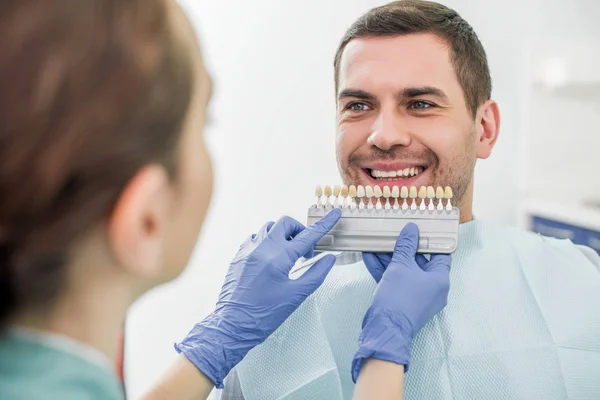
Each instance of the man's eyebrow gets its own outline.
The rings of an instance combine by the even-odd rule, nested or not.
[[[427,86],[417,87],[403,89],[399,94],[399,97],[404,98],[412,98],[425,95],[430,95],[435,96],[441,99],[446,102],[448,102],[448,97],[443,90],[435,87]]]
[[[359,99],[364,100],[371,100],[371,101],[375,99],[375,96],[365,91],[358,89],[345,89],[340,92],[338,96],[338,100],[342,100],[350,97]]]

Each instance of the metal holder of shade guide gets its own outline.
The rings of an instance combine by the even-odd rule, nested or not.
[[[455,251],[458,243],[459,209],[451,205],[452,191],[450,187],[418,187],[392,186],[380,186],[334,186],[318,186],[315,191],[317,202],[308,209],[307,225],[311,225],[319,220],[334,207],[342,209],[342,217],[329,233],[320,240],[315,247],[315,251],[393,252],[398,236],[406,224],[413,222],[419,227],[419,244],[417,252],[424,254],[449,254]]]

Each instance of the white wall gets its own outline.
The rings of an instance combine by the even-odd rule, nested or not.
[[[529,95],[524,107],[529,111],[523,126],[528,133],[529,144],[524,153],[528,161],[526,189],[530,197],[536,199],[549,199],[559,202],[577,203],[600,196],[600,180],[598,176],[600,161],[596,151],[600,148],[600,27],[596,17],[600,12],[600,2],[588,0],[579,0],[564,8],[564,1],[552,0],[543,3],[544,7],[539,7],[540,25],[531,37],[529,45],[530,67]],[[548,64],[554,65],[555,79],[544,81],[541,71],[547,70]],[[548,90],[547,84],[555,85],[555,90]],[[561,66],[565,66],[564,71],[560,71]]]
[[[304,1],[260,0],[203,1],[181,0],[197,26],[212,75],[216,82],[212,109],[216,123],[207,133],[216,168],[216,188],[213,204],[195,255],[187,271],[176,281],[152,292],[133,305],[127,324],[126,373],[129,396],[134,399],[158,377],[175,357],[172,344],[186,334],[192,325],[210,312],[220,289],[225,271],[240,243],[266,221],[286,214],[303,221],[316,184],[334,184],[339,182],[334,155],[334,102],[332,65],[334,52],[344,31],[361,13],[385,1],[349,0],[308,0]],[[478,217],[515,222],[518,200],[519,178],[522,173],[520,150],[525,128],[522,123],[525,111],[526,51],[523,39],[532,35],[535,30],[529,18],[536,5],[534,1],[454,0],[445,3],[456,8],[475,28],[488,52],[494,85],[494,98],[501,103],[502,125],[499,142],[491,158],[479,164],[476,175],[475,213]]]

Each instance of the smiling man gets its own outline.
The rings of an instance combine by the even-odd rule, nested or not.
[[[449,185],[461,210],[462,221],[470,221],[473,193],[473,174],[476,158],[488,158],[497,139],[500,119],[497,104],[491,99],[491,80],[484,50],[476,35],[465,21],[461,22],[453,11],[433,3],[417,2],[403,2],[374,10],[357,21],[344,37],[336,55],[334,63],[338,116],[337,155],[340,172],[345,182],[351,184],[401,186]],[[394,19],[394,6],[397,13],[407,17]]]
[[[485,52],[472,27],[454,11],[437,3],[415,0],[403,0],[371,10],[352,25],[341,42],[334,64],[337,108],[337,163],[345,184],[378,186],[450,186],[461,212],[458,249],[453,256],[448,306],[428,323],[413,341],[411,362],[405,378],[405,399],[600,399],[600,257],[590,249],[577,247],[570,242],[550,239],[504,225],[472,219],[474,169],[477,160],[489,157],[499,135],[499,107],[491,98],[492,85]],[[226,380],[222,400],[307,399],[339,400],[352,398],[354,387],[350,368],[358,347],[362,321],[380,277],[389,262],[389,255],[343,253],[323,285],[264,344],[254,349]]]

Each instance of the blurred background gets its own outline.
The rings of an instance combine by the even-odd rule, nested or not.
[[[335,110],[332,60],[339,41],[352,22],[369,9],[387,2],[370,0],[228,0],[180,0],[196,27],[216,89],[211,108],[213,122],[205,134],[215,163],[215,192],[211,209],[189,268],[179,279],[147,294],[132,307],[126,325],[125,356],[125,378],[129,397],[138,398],[177,356],[172,346],[199,320],[212,311],[227,267],[242,241],[265,222],[286,214],[304,222],[316,184],[340,184],[335,159]],[[600,25],[595,17],[600,14],[600,2],[593,0],[476,0],[441,0],[459,12],[476,30],[487,52],[493,80],[493,98],[499,102],[502,120],[499,141],[490,159],[479,162],[476,171],[474,213],[477,218],[501,221],[551,236],[564,237],[600,250],[600,157],[595,153],[600,147]]]

